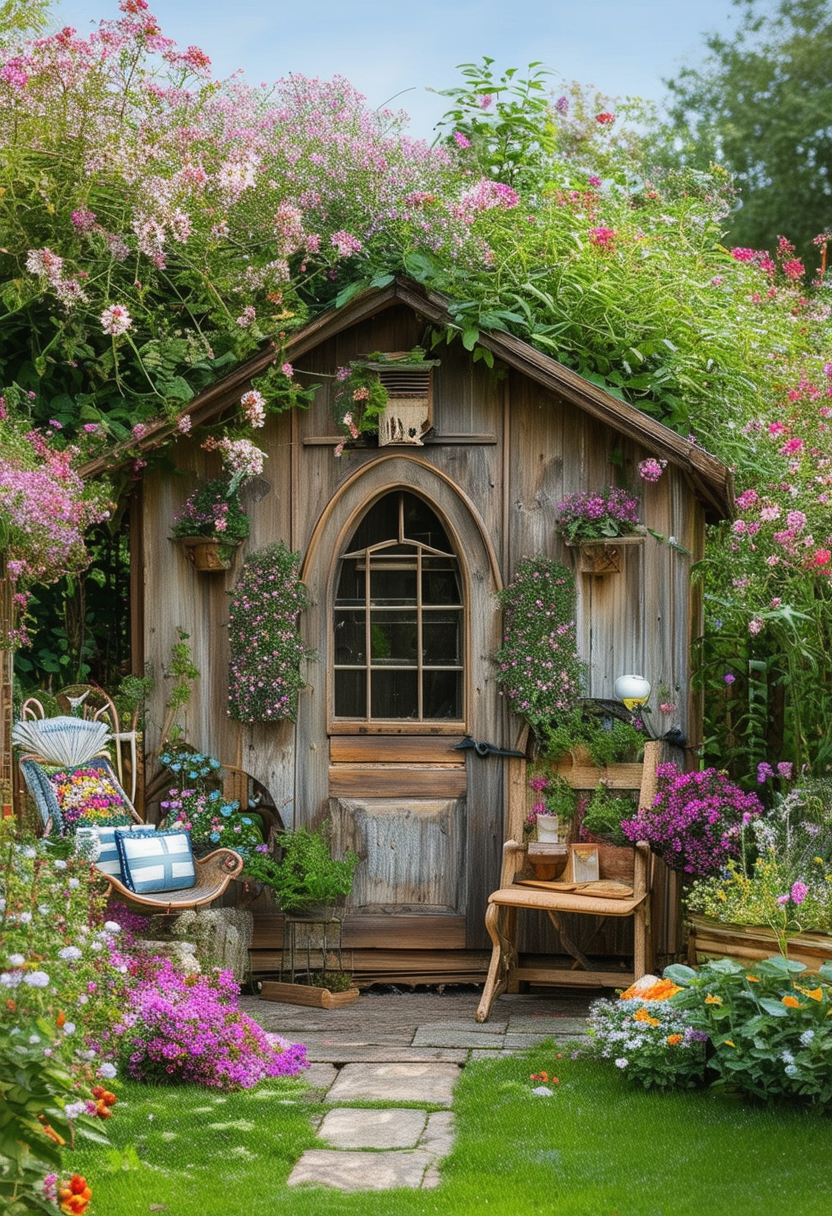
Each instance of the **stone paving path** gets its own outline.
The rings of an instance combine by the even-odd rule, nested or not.
[[[325,1185],[346,1191],[433,1188],[440,1182],[439,1162],[453,1147],[453,1116],[451,1108],[455,1083],[467,1062],[523,1050],[553,1036],[567,1042],[585,1033],[585,1016],[590,997],[573,994],[546,997],[517,995],[501,996],[495,1006],[494,1020],[479,1025],[473,1018],[480,993],[473,990],[444,993],[364,993],[354,1005],[334,1010],[318,1010],[244,997],[240,1005],[266,1030],[306,1044],[311,1066],[305,1077],[318,1098],[330,1107],[316,1130],[322,1147],[304,1152],[287,1181],[290,1186],[304,1184]],[[356,1102],[385,1102],[384,1109],[365,1109],[348,1104]]]

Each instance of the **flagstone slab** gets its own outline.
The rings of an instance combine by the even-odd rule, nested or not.
[[[507,1051],[517,1051],[536,1046],[552,1037],[549,1033],[513,1033],[510,1031],[504,1036],[504,1049]]]
[[[326,1114],[317,1132],[318,1136],[333,1147],[345,1150],[370,1148],[380,1150],[410,1148],[415,1148],[426,1129],[426,1112],[422,1110],[395,1108],[384,1110],[367,1110],[351,1108],[335,1108]]]
[[[353,1152],[334,1150],[306,1150],[298,1161],[288,1179],[288,1186],[296,1186],[305,1183],[327,1186],[346,1191],[380,1191],[398,1188],[418,1189],[434,1159],[431,1154],[422,1150],[411,1151]]]
[[[419,1031],[458,1032],[473,1034],[504,1034],[508,1026],[508,1022],[491,1019],[485,1024],[478,1023],[472,1018],[463,1019],[450,1019],[419,1022],[418,1027]]]
[[[454,1117],[451,1111],[438,1111],[431,1113],[428,1117],[426,1126],[420,1142],[420,1147],[429,1151],[437,1157],[446,1156],[452,1150],[454,1139]]]
[[[413,1047],[428,1047],[465,1049],[503,1046],[504,1036],[498,1033],[478,1032],[469,1028],[463,1031],[453,1030],[437,1030],[426,1027],[420,1027],[413,1038]]]
[[[312,1061],[348,1065],[352,1063],[403,1063],[426,1064],[440,1063],[460,1065],[467,1061],[468,1053],[466,1049],[453,1049],[433,1047],[414,1047],[394,1045],[388,1046],[351,1047],[340,1045],[312,1048],[307,1052],[307,1058]]]
[[[310,1086],[317,1089],[328,1089],[336,1079],[338,1069],[331,1063],[314,1062],[309,1065],[311,1066],[300,1074],[300,1078]]]
[[[326,1096],[329,1103],[360,1100],[375,1100],[391,1102],[425,1102],[451,1106],[453,1087],[460,1074],[459,1065],[447,1062],[386,1062],[382,1063],[348,1063],[341,1069],[338,1077]]]
[[[552,1036],[560,1038],[567,1036],[573,1038],[585,1036],[588,1032],[586,1019],[566,1017],[549,1017],[532,1019],[524,1018],[511,1019],[508,1024],[508,1033],[530,1033],[538,1035]]]

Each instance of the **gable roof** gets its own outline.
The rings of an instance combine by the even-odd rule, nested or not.
[[[711,520],[729,517],[733,512],[733,476],[720,460],[629,403],[624,402],[521,339],[504,332],[480,332],[478,342],[501,361],[622,434],[634,439],[653,453],[685,471]],[[444,298],[405,278],[396,278],[388,287],[363,291],[341,308],[330,308],[288,338],[282,353],[271,343],[184,406],[177,416],[189,415],[194,426],[202,425],[236,404],[253,377],[260,375],[279,357],[294,362],[327,339],[389,307],[404,304],[431,323],[445,326],[454,323]],[[149,451],[161,446],[177,434],[177,419],[165,419],[149,427],[142,439],[124,443],[83,466],[82,475],[91,476],[116,468],[134,458],[137,451]]]

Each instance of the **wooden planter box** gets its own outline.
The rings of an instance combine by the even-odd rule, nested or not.
[[[197,571],[204,573],[222,572],[231,568],[241,541],[223,541],[203,536],[201,537],[181,537],[173,541],[184,549],[188,559]]]
[[[333,993],[327,989],[314,986],[273,981],[263,981],[260,999],[312,1007],[328,1009],[341,1007],[352,1003],[359,997],[359,988],[353,988]]]
[[[779,954],[777,937],[769,927],[729,924],[696,914],[689,914],[690,933],[688,945],[688,957],[691,965],[711,959],[727,957],[739,960],[757,961]],[[788,948],[789,957],[795,961],[804,963],[810,970],[816,970],[822,963],[832,960],[832,937],[814,932],[805,932],[789,939]]]
[[[624,536],[569,542],[565,542],[567,548],[575,550],[577,555],[576,568],[578,572],[592,575],[597,577],[622,571],[623,552],[628,546],[641,545],[644,541],[644,533],[635,533]]]

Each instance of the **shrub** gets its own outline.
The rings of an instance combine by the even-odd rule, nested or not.
[[[672,869],[698,877],[721,870],[731,858],[738,856],[741,827],[763,812],[763,805],[754,793],[745,793],[714,768],[683,775],[673,763],[658,766],[658,791],[651,808],[641,808],[637,816],[622,822],[622,830],[630,841],[646,840]]]
[[[121,1042],[121,1053],[130,1075],[137,1079],[159,1081],[184,1080],[223,1090],[252,1087],[267,1077],[294,1076],[307,1065],[304,1047],[272,1039],[236,1005],[239,990],[229,970],[209,975],[182,975],[169,960],[156,957],[131,963],[137,981],[131,996],[130,1025]]]
[[[681,989],[664,980],[647,987],[632,986],[617,999],[602,999],[591,1004],[589,1022],[592,1054],[604,1059],[612,1059],[627,1080],[646,1088],[692,1088],[704,1082],[704,1045],[708,1035],[697,1028],[686,1012],[670,1004],[670,998]]]
[[[707,1066],[718,1074],[713,1087],[735,1089],[767,1101],[783,1098],[796,1099],[828,1111],[832,1104],[832,965],[824,962],[817,975],[807,976],[804,964],[775,956],[747,967],[729,958],[706,963],[698,971],[676,964],[666,969],[665,976],[683,989],[671,999],[675,1009],[686,1014],[689,1024],[708,1035],[713,1049]]]

